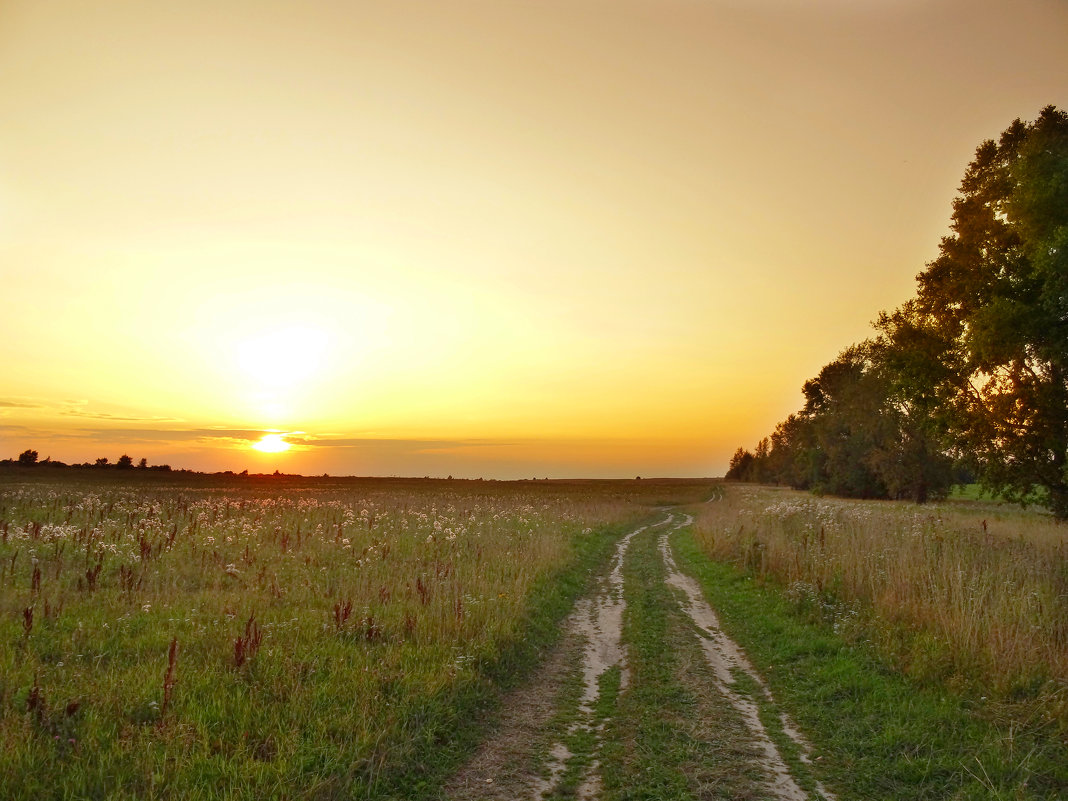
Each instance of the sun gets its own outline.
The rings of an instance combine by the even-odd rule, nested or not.
[[[285,440],[283,434],[273,433],[267,433],[258,442],[254,443],[251,447],[256,450],[266,453],[278,453],[286,451],[291,448],[291,444]]]

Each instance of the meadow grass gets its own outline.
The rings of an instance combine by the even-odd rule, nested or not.
[[[198,478],[194,486],[40,481],[0,483],[0,759],[9,797],[406,798],[434,795],[436,782],[463,757],[478,734],[475,722],[498,692],[534,663],[593,568],[607,557],[617,533],[664,500],[693,501],[708,491],[700,483],[612,482],[362,482],[246,483],[214,488]]]
[[[772,603],[732,600],[732,592],[744,597],[748,587],[766,585],[799,624],[812,625],[811,631],[779,636],[772,632],[750,637],[747,646],[760,651],[765,640],[805,640],[802,657],[767,655],[768,663],[783,666],[802,658],[812,663],[790,667],[781,678],[787,685],[804,683],[798,676],[830,665],[820,681],[832,681],[837,661],[842,663],[841,691],[848,696],[856,684],[857,715],[888,720],[887,746],[898,731],[924,754],[929,768],[951,779],[952,765],[937,766],[937,751],[956,752],[956,773],[976,771],[976,786],[1029,797],[1028,780],[1039,797],[1054,797],[1068,789],[1064,768],[1068,714],[1068,528],[1039,512],[989,502],[957,501],[919,506],[897,502],[846,501],[768,487],[724,485],[722,498],[702,507],[692,533],[697,547],[724,567],[705,586],[728,619],[734,603],[741,629],[796,625],[782,620]],[[836,719],[822,722],[814,711],[809,724],[827,731],[850,730],[850,740],[836,745],[848,751],[866,738],[849,723],[853,711],[840,710]],[[825,686],[812,685],[794,693],[799,702],[817,697],[833,707]],[[883,695],[890,699],[879,713],[862,707]],[[960,743],[950,742],[938,729],[959,728]],[[890,704],[905,704],[909,714],[897,721]],[[874,770],[889,775],[898,769],[878,765]],[[830,642],[822,656],[807,651]],[[982,764],[964,755],[972,747]],[[866,653],[879,664],[865,664]],[[908,682],[898,688],[896,675]]]
[[[698,541],[708,554],[781,583],[798,607],[831,621],[840,631],[870,638],[905,671],[914,677],[983,688],[1002,697],[1044,697],[1062,717],[1068,711],[1065,695],[1068,673],[1068,528],[1046,515],[1005,504],[952,502],[921,506],[887,501],[848,501],[771,488],[725,485],[725,498],[703,508],[694,530]]]
[[[1060,801],[1068,791],[1068,766],[1063,731],[1044,716],[1012,715],[980,696],[954,692],[935,682],[919,682],[888,666],[876,650],[834,631],[832,626],[801,613],[776,582],[757,580],[752,572],[707,558],[689,530],[675,535],[675,554],[681,568],[697,579],[726,631],[740,644],[773,691],[777,704],[787,710],[813,745],[812,759],[823,781],[840,799],[893,799],[922,801],[988,801],[992,799],[1016,799],[1020,801]],[[1041,711],[1032,703],[1031,713]]]

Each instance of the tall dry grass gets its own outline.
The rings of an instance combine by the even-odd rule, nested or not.
[[[695,527],[695,536],[707,554],[783,583],[790,598],[800,607],[831,621],[839,631],[854,638],[869,639],[906,671],[919,678],[978,686],[1006,698],[1043,697],[1063,719],[1068,708],[1068,528],[1043,514],[1011,506],[968,502],[950,502],[920,506],[900,503],[819,498],[793,491],[749,486],[725,485],[723,498],[704,507]]]

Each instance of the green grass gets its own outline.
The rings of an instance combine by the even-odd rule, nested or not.
[[[628,759],[616,759],[604,772],[612,781],[606,786],[619,799],[655,799],[684,801],[693,798],[682,768],[692,757],[693,741],[688,738],[683,723],[693,702],[675,677],[678,667],[673,649],[665,647],[673,601],[663,580],[663,570],[655,550],[655,533],[647,531],[635,536],[631,544],[624,572],[626,610],[624,616],[624,637],[633,681],[613,728],[616,733],[624,735]]]
[[[757,669],[765,676],[775,696],[810,737],[830,782],[842,798],[903,799],[1057,799],[1068,795],[1068,758],[1063,733],[1054,722],[1030,726],[999,720],[997,708],[942,687],[923,685],[890,668],[869,646],[848,642],[830,627],[813,621],[771,581],[761,585],[741,569],[709,560],[699,549],[691,533],[687,529],[675,537],[675,554],[681,569],[697,578],[728,633],[744,648]]]
[[[700,546],[712,557],[781,583],[795,602],[814,618],[835,624],[840,632],[875,644],[890,663],[915,679],[1009,702],[1033,704],[1068,726],[1068,576],[1063,555],[1068,531],[1047,515],[1011,505],[964,501],[922,505],[887,501],[846,501],[772,488],[728,486],[721,501],[701,507],[694,531]]]
[[[620,698],[607,730],[602,753],[602,772],[607,798],[629,801],[687,801],[691,799],[738,799],[761,798],[763,773],[755,766],[754,752],[744,725],[713,689],[694,629],[664,579],[664,566],[655,542],[662,529],[651,529],[633,537],[624,568],[626,606],[623,639],[627,643],[630,685]]]
[[[434,798],[441,779],[467,756],[495,699],[535,664],[557,633],[556,625],[608,554],[622,527],[649,512],[643,501],[671,490],[660,486],[479,482],[306,482],[299,486],[205,486],[199,477],[195,486],[38,481],[0,486],[0,753],[4,797],[261,798]],[[260,648],[239,665],[234,648],[252,614],[262,634]],[[169,706],[164,687],[172,638],[179,645]],[[677,490],[682,498],[703,491],[689,484]],[[334,611],[351,602],[348,618]]]
[[[970,500],[974,501],[985,500],[993,500],[993,497],[979,484],[974,483],[970,484],[962,484],[954,485],[951,489],[948,497],[953,500]]]

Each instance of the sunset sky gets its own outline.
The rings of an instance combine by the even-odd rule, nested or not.
[[[926,2],[918,0],[593,0],[373,2],[80,2],[0,0],[0,459],[29,448],[70,463],[123,454],[177,467],[365,475],[548,476],[721,475],[737,445],[750,446],[801,404],[800,385],[846,346],[870,335],[870,320],[912,296],[915,276],[936,253],[961,175],[980,141],[1049,104],[1068,107],[1068,4],[1057,0]],[[250,448],[271,430],[292,448],[271,454]]]

